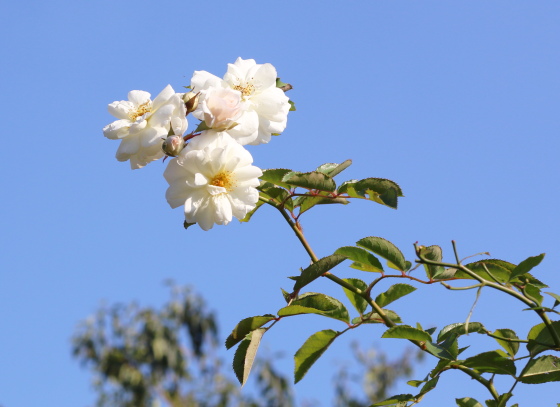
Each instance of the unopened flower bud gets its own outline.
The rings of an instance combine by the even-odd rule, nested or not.
[[[162,144],[162,150],[167,156],[174,157],[178,156],[185,146],[185,142],[182,136],[171,135],[164,140]]]
[[[184,94],[182,98],[186,108],[188,114],[197,109],[200,92],[196,93],[192,91],[189,92]]]

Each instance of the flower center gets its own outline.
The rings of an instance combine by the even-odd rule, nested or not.
[[[147,113],[151,112],[152,108],[151,103],[152,102],[148,101],[142,104],[134,111],[129,112],[129,117],[131,121],[134,121],[139,117]]]
[[[235,178],[231,172],[225,171],[221,171],[213,177],[210,183],[211,185],[226,188],[227,192],[231,192],[235,188],[236,184]]]
[[[245,83],[244,85],[240,83],[240,84],[233,86],[233,89],[241,92],[243,97],[244,98],[251,95],[254,91],[255,90],[255,86],[253,84],[249,83]]]

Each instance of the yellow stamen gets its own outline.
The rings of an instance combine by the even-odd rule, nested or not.
[[[212,185],[225,188],[227,192],[231,192],[235,188],[236,184],[235,178],[231,172],[225,171],[221,171],[213,177],[210,183]]]
[[[148,101],[141,105],[134,111],[129,112],[129,117],[131,121],[134,121],[139,117],[147,113],[151,112],[152,108],[151,103],[152,102]]]
[[[241,92],[244,98],[251,95],[254,91],[255,90],[255,86],[254,85],[250,83],[246,83],[245,85],[240,84],[233,86],[233,89]]]

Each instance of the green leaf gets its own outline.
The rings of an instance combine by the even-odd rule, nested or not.
[[[555,308],[559,303],[560,305],[560,295],[550,292],[544,292],[547,294],[551,296],[555,299],[555,304],[554,302],[553,308]]]
[[[290,186],[282,181],[283,177],[287,174],[294,171],[287,169],[267,169],[263,170],[263,174],[260,178],[261,180],[266,181],[284,188],[290,188]]]
[[[411,380],[407,382],[407,384],[413,387],[418,387],[422,384],[426,382],[426,380]]]
[[[383,272],[383,268],[381,264],[378,259],[369,252],[359,247],[349,246],[344,246],[336,250],[335,253],[336,254],[344,256],[350,260],[354,262],[350,267],[364,271],[375,272]]]
[[[349,203],[347,199],[339,197],[332,197],[329,192],[324,191],[320,191],[317,195],[302,196],[298,196],[294,201],[294,207],[300,207],[300,215],[313,207],[317,205],[336,204],[343,204],[345,205]]]
[[[281,81],[280,78],[276,78],[276,87],[280,88],[284,86],[288,85],[288,84]]]
[[[382,257],[388,261],[389,266],[401,271],[407,271],[407,263],[401,251],[393,244],[387,240],[380,237],[372,237],[374,236],[361,239],[355,244],[370,251]]]
[[[345,294],[352,304],[356,309],[361,316],[368,305],[367,301],[361,296],[345,288],[344,289]],[[354,287],[364,292],[367,288],[367,284],[363,281],[359,279],[353,278],[347,278],[343,280],[345,281]]]
[[[189,223],[186,221],[185,220],[183,225],[185,230],[186,229],[187,229],[192,226],[196,224],[196,222],[194,223]]]
[[[288,306],[283,308],[278,311],[278,316],[288,316],[304,314],[316,314],[343,321],[349,323],[349,318],[348,311],[342,303],[336,299],[327,295],[318,293],[305,293],[300,296]]]
[[[382,334],[382,338],[396,338],[413,340],[425,342],[431,342],[431,336],[426,332],[422,330],[405,325],[398,325],[390,328]]]
[[[211,129],[210,128],[205,122],[206,121],[201,121],[198,125],[194,132],[199,132],[207,130]]]
[[[298,278],[294,286],[294,291],[299,290],[316,279],[336,266],[346,259],[345,257],[338,255],[333,254],[320,259],[302,271],[301,275]]]
[[[307,339],[300,349],[295,353],[295,383],[299,382],[305,375],[309,369],[321,356],[339,334],[341,333],[333,330],[324,330],[315,333]]]
[[[396,210],[398,203],[398,198],[403,196],[402,191],[398,185],[394,182],[386,179],[376,178],[367,178],[359,181],[353,180],[343,183],[338,190],[339,194],[347,193],[350,197],[357,198],[368,199],[390,207]]]
[[[531,384],[537,384],[549,382],[560,381],[560,358],[550,355],[546,355],[530,361],[522,373],[520,379],[521,382]]]
[[[495,338],[494,338],[505,350],[511,357],[515,357],[516,353],[518,352],[519,346],[519,342],[512,342]],[[502,338],[518,340],[519,339],[514,331],[510,329],[498,329],[493,332],[494,336],[495,335],[502,337]]]
[[[417,396],[418,397],[427,393],[435,388],[438,382],[440,376],[436,376],[438,377],[435,377],[426,382],[426,383],[422,388]]]
[[[289,111],[296,111],[296,107],[294,102],[290,99],[288,102],[290,104],[290,108]]]
[[[308,173],[290,172],[283,177],[282,182],[295,187],[301,187],[307,189],[333,192],[336,188],[336,184],[332,178],[321,172],[313,171]]]
[[[535,300],[535,301],[538,305],[542,305],[544,298],[541,294],[541,292],[539,288],[531,284],[526,284],[524,288],[525,294],[526,294],[532,298],[530,299]]]
[[[445,369],[452,363],[452,360],[442,359],[440,359],[436,365],[436,367],[429,373],[429,377],[435,377],[439,374]]]
[[[419,246],[419,254],[425,259],[437,262],[442,262],[442,248],[436,245],[431,246]],[[445,270],[443,266],[430,265],[424,264],[427,276],[431,279],[436,279],[441,277],[445,272]]]
[[[264,194],[268,197],[273,199],[278,204],[283,204],[285,208],[291,211],[293,210],[293,202],[290,194],[286,189],[279,187],[262,187],[258,189],[261,191],[261,195]]]
[[[378,313],[374,312],[370,312],[362,316],[354,318],[351,322],[352,324],[363,323],[385,323],[381,317]],[[397,323],[402,323],[401,317],[393,311],[384,309],[384,313],[392,322]]]
[[[515,265],[505,261],[497,259],[488,259],[467,264],[466,267],[483,279],[494,282],[495,279],[502,283],[508,282],[512,271],[515,267]],[[461,270],[458,270],[455,275],[457,278],[468,279],[474,279],[470,276]]]
[[[456,403],[459,407],[483,407],[481,403],[474,399],[469,397],[459,399],[455,399]]]
[[[287,304],[288,303],[289,303],[291,299],[291,294],[286,291],[285,290],[281,288],[282,293],[283,297]]]
[[[259,208],[263,205],[264,205],[264,202],[260,200],[258,201],[257,202],[255,208],[248,212],[244,218],[239,221],[241,222],[248,222]]]
[[[437,344],[430,342],[425,342],[426,351],[440,359],[456,360],[458,353],[458,343],[455,336],[450,336],[441,344]]]
[[[265,315],[246,318],[239,322],[232,332],[228,337],[225,344],[227,349],[229,349],[239,342],[245,338],[247,334],[256,329],[275,319],[276,317],[275,315],[267,314]]]
[[[417,289],[411,285],[405,284],[395,284],[389,288],[386,292],[380,294],[376,297],[375,302],[382,308],[389,304],[406,295],[411,293]]]
[[[391,406],[399,404],[405,402],[412,401],[416,400],[414,396],[410,394],[400,394],[391,397],[383,401],[370,405],[370,407],[387,406]]]
[[[352,164],[352,160],[346,160],[340,164],[331,163],[327,163],[320,166],[316,169],[317,172],[321,172],[331,177],[333,177],[337,175],[347,168]]]
[[[257,351],[262,337],[267,329],[265,328],[258,328],[252,332],[247,338],[242,341],[235,353],[233,363],[233,369],[238,379],[242,386],[245,384],[249,376]]]
[[[515,267],[510,276],[510,281],[511,281],[520,276],[531,271],[531,269],[537,266],[543,259],[546,253],[542,253],[541,255],[535,256],[530,257],[520,263]]]
[[[486,331],[484,327],[481,323],[477,322],[473,322],[468,324],[468,328],[465,323],[456,323],[445,326],[438,334],[437,342],[441,342],[447,339],[449,336],[454,335],[458,336],[471,333],[485,333]]]
[[[543,323],[536,325],[529,331],[527,339],[530,341],[527,345],[527,348],[531,355],[535,355],[545,350],[552,349],[556,348],[553,338],[549,330],[544,322]],[[551,325],[553,330],[560,336],[560,321],[553,321]]]
[[[499,349],[494,351],[484,352],[466,359],[462,364],[467,367],[474,369],[481,372],[510,375],[515,376],[516,370],[515,364],[511,359],[507,358],[505,353]]]

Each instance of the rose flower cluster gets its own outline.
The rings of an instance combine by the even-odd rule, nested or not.
[[[169,84],[153,101],[149,92],[135,90],[129,92],[127,101],[117,101],[109,104],[108,110],[117,120],[103,128],[104,137],[121,141],[115,157],[120,161],[129,161],[132,169],[137,169],[166,156],[174,157],[168,164],[163,176],[169,184],[165,197],[172,209],[183,205],[187,224],[197,223],[203,230],[210,230],[214,224],[226,225],[234,218],[241,219],[256,206],[259,196],[257,189],[262,170],[252,165],[253,157],[243,146],[247,144],[255,145],[269,142],[272,135],[278,135],[285,129],[290,106],[289,99],[277,85],[277,72],[271,64],[258,64],[252,59],[245,60],[238,58],[234,64],[228,64],[228,70],[222,79],[205,71],[195,71],[191,81],[191,92],[177,94]],[[186,135],[188,113],[201,121],[196,130]]]

